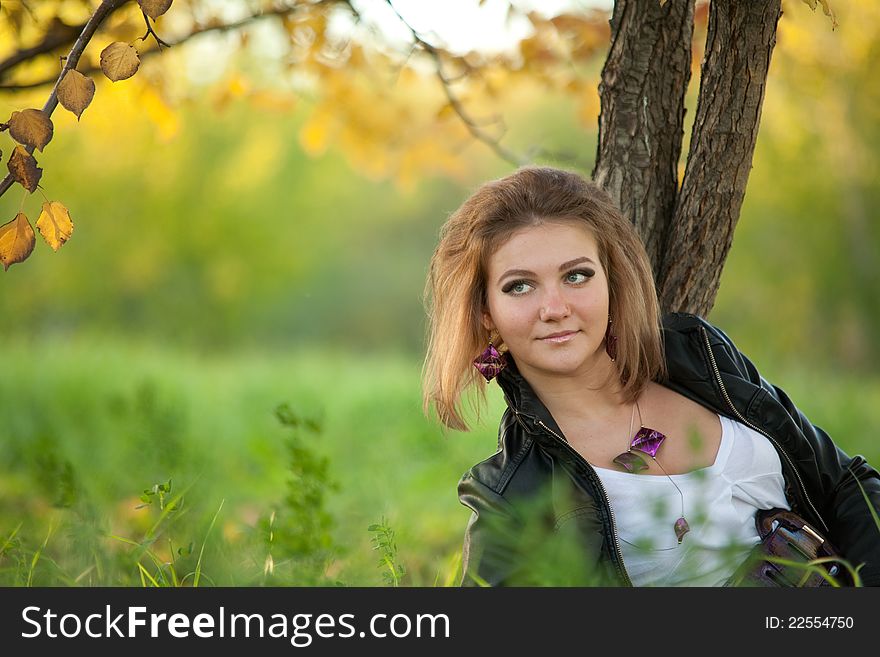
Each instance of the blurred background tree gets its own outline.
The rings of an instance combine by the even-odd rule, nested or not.
[[[744,190],[750,167],[748,138],[734,154],[738,168],[728,175],[719,153],[703,154],[688,186],[684,159],[673,143],[684,131],[685,85],[703,57],[707,30],[713,30],[708,3],[618,2],[611,32],[608,7],[561,3],[541,13],[527,4],[473,2],[456,30],[434,31],[437,18],[405,3],[384,2],[179,1],[153,23],[169,50],[144,31],[145,19],[137,2],[115,2],[79,63],[80,71],[98,75],[98,98],[75,128],[68,113],[55,114],[57,138],[39,160],[48,172],[41,185],[53,200],[96,180],[109,192],[126,177],[120,196],[144,201],[135,240],[125,221],[101,230],[106,257],[122,258],[127,248],[137,249],[112,279],[119,305],[81,308],[85,321],[100,328],[109,312],[133,329],[145,325],[142,306],[157,304],[163,318],[186,318],[188,306],[212,325],[190,319],[169,333],[211,343],[236,343],[257,324],[276,326],[279,334],[333,337],[347,330],[336,321],[310,330],[300,302],[319,315],[329,296],[308,292],[296,303],[272,304],[268,298],[289,287],[319,290],[326,247],[363,253],[361,238],[347,239],[345,193],[335,184],[333,222],[316,210],[315,191],[332,185],[323,167],[331,157],[342,157],[381,199],[388,181],[435,217],[440,216],[429,201],[414,200],[415,185],[436,181],[417,197],[443,195],[488,173],[507,171],[511,161],[541,161],[593,170],[612,189],[651,245],[659,282],[667,284],[666,306],[708,313],[737,218],[736,195]],[[800,113],[800,121],[783,120],[790,136],[820,129],[833,150],[819,168],[846,179],[834,188],[844,204],[841,222],[830,216],[812,225],[854,248],[840,263],[858,276],[857,300],[851,304],[835,291],[840,281],[817,282],[836,312],[822,322],[822,337],[860,352],[847,360],[861,364],[872,342],[859,326],[877,325],[876,231],[867,215],[863,180],[870,187],[869,150],[851,135],[872,126],[870,85],[852,78],[877,55],[867,37],[831,30],[840,19],[809,15],[818,3],[790,1],[781,36],[793,42],[770,77],[771,139],[777,139],[779,117]],[[43,101],[59,75],[59,61],[98,5],[94,0],[54,0],[39,3],[6,1],[0,5],[3,50],[0,54],[0,97],[5,115]],[[403,279],[421,260],[423,252],[403,263],[415,244],[399,244],[393,266],[401,273],[357,311],[372,316],[345,339],[370,342],[405,333],[405,345],[419,346],[421,328],[412,329],[413,306],[399,309]],[[32,302],[40,287],[16,285],[3,316],[10,326],[65,323],[65,304],[82,302],[54,287],[51,308]],[[665,91],[655,81],[647,93],[681,92],[681,103],[661,110],[673,122],[641,128],[630,87],[611,80],[621,64],[636,81],[668,77]],[[145,65],[134,78],[111,85],[100,81],[98,54],[112,41],[134,42]],[[141,130],[149,119],[160,141],[151,151],[163,161],[148,163],[139,181],[112,167],[144,156],[120,130]],[[218,238],[210,264],[174,257],[170,269],[161,262],[169,251],[182,247],[190,230],[206,248],[213,232]],[[199,197],[212,186],[201,174],[189,185],[184,174],[227,161],[222,188],[250,194],[209,195],[223,210]],[[404,237],[393,219],[358,221],[377,246]],[[83,153],[70,175],[45,167],[76,144],[102,152],[101,158]],[[209,135],[182,122],[191,116],[207,126],[236,111],[249,112]],[[436,224],[406,220],[412,239],[430,244]],[[642,46],[650,38],[671,52],[648,58],[618,52]],[[217,220],[230,211],[271,218],[226,228]],[[605,132],[597,136],[598,84],[604,63]],[[648,158],[638,147],[649,138],[666,141],[667,156]],[[278,282],[258,285],[257,299],[241,286],[262,271]],[[33,202],[6,198],[0,206],[9,220]],[[705,181],[706,169],[736,182],[724,193]],[[701,139],[716,149],[730,124],[724,121]],[[772,51],[776,15],[748,19],[770,20],[762,37]],[[247,245],[268,251],[259,263],[244,263]],[[217,159],[220,134],[240,152]],[[149,237],[165,221],[174,224],[173,239]],[[100,200],[71,214],[91,222]],[[274,231],[290,229],[296,238],[266,240]],[[309,172],[285,175],[293,157]],[[50,276],[56,287],[72,284],[69,267],[67,276]],[[273,135],[261,115],[280,117]],[[707,281],[691,271],[699,264],[712,274]],[[158,189],[161,199],[146,199],[146,184]],[[290,250],[275,259],[270,242]],[[178,148],[183,157],[159,155],[166,148]],[[162,281],[172,281],[175,293],[162,294]],[[731,94],[723,101],[755,108]],[[290,219],[279,218],[280,206],[295,211]],[[255,188],[275,190],[277,204]],[[350,201],[362,214],[368,205],[353,197]],[[873,9],[858,13],[871,26]],[[693,83],[687,103],[698,104]],[[673,37],[662,36],[676,20]],[[756,116],[747,134],[758,133]],[[685,267],[684,279],[669,270]],[[756,168],[770,156],[759,152]],[[383,224],[393,236],[376,234]],[[130,204],[121,212],[139,215]],[[680,207],[699,204],[699,212]]]

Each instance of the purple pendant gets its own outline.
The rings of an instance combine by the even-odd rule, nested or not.
[[[654,458],[659,448],[665,439],[665,435],[651,428],[642,427],[633,438],[630,449],[638,450],[643,452]]]
[[[683,539],[684,535],[690,531],[689,525],[688,524],[684,517],[680,517],[674,524],[674,530],[678,540],[678,543],[681,544]]]
[[[643,458],[637,454],[629,451],[620,454],[613,459],[613,463],[621,466],[631,473],[637,473],[648,468],[647,464]]]
[[[478,371],[483,375],[487,382],[492,380],[496,376],[505,368],[506,364],[505,360],[491,342],[488,346],[473,362]]]

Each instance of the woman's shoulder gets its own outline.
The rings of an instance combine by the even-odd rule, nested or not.
[[[462,476],[462,480],[469,478],[474,478],[497,493],[502,494],[513,475],[526,456],[532,441],[521,429],[512,412],[508,409],[502,417],[499,428],[498,446],[496,452],[487,458],[475,464]]]
[[[707,333],[712,341],[720,341],[727,344],[732,344],[732,342],[722,329],[716,326],[700,315],[684,312],[670,312],[664,314],[661,318],[661,323],[662,327],[666,333],[679,333],[686,334],[695,332],[699,333],[702,329]]]
[[[681,312],[663,314],[662,321],[664,348],[667,360],[667,365],[671,368],[682,363],[697,362],[701,359],[700,352],[705,355],[708,350],[721,370],[734,373],[757,384],[760,384],[760,376],[752,363],[739,349],[725,331],[699,315]]]

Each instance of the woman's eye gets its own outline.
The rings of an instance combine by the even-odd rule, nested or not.
[[[502,290],[505,293],[516,295],[522,295],[529,291],[532,286],[528,283],[524,281],[512,281],[505,286]]]
[[[585,282],[594,275],[594,272],[586,270],[580,271],[573,271],[566,274],[566,278],[569,283],[580,284]]]

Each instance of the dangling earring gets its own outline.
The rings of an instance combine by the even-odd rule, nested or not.
[[[609,317],[605,337],[606,351],[611,361],[614,362],[617,354],[617,337],[612,332],[612,320],[610,314]]]
[[[491,381],[494,377],[498,375],[507,365],[505,357],[494,346],[490,337],[488,347],[472,362],[478,371],[484,376],[487,382]]]

